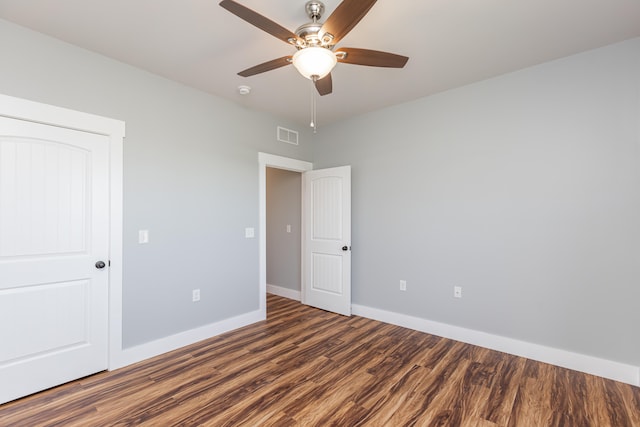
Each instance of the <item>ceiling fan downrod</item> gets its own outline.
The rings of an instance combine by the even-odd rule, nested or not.
[[[325,9],[323,2],[311,0],[306,3],[305,8],[307,14],[314,22],[319,21]]]

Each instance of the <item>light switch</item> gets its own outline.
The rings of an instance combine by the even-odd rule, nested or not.
[[[139,237],[138,242],[141,244],[145,244],[149,242],[149,231],[147,230],[139,230]]]
[[[254,228],[250,227],[246,227],[248,228],[245,228],[245,237],[248,238],[254,238],[255,236],[255,232]]]
[[[289,233],[291,233],[291,225],[289,224],[287,224],[286,228],[286,232]]]
[[[454,298],[462,298],[462,287],[458,286],[454,286]]]

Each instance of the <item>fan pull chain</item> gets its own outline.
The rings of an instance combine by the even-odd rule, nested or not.
[[[317,80],[317,76],[312,76],[311,85],[311,119],[310,126],[313,130],[314,134],[317,133],[317,114],[316,93],[316,89],[315,84]]]

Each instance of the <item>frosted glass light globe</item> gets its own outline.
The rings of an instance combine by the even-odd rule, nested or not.
[[[333,69],[337,62],[336,55],[329,49],[321,47],[307,47],[296,52],[293,56],[292,62],[298,71],[305,77],[311,80],[313,76],[317,76],[317,80],[324,78]]]

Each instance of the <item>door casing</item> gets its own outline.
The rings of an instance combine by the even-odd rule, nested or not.
[[[259,231],[258,235],[259,241],[259,310],[263,318],[266,318],[266,295],[267,291],[266,276],[266,171],[267,167],[292,171],[302,173],[313,169],[313,163],[284,157],[261,152],[259,154]]]
[[[267,167],[287,170],[300,173],[308,172],[313,170],[313,163],[284,157],[261,152],[259,154],[259,231],[258,235],[259,241],[259,310],[261,318],[266,319],[266,296],[267,292],[266,273],[266,171]],[[302,302],[305,300],[304,277],[305,273],[304,262],[303,262],[300,279]],[[301,237],[302,241],[302,251],[301,258],[302,260],[305,252],[305,233],[303,232]],[[303,193],[302,198],[302,218],[304,223],[306,214],[304,206],[305,198]],[[302,190],[304,194],[304,184]]]

